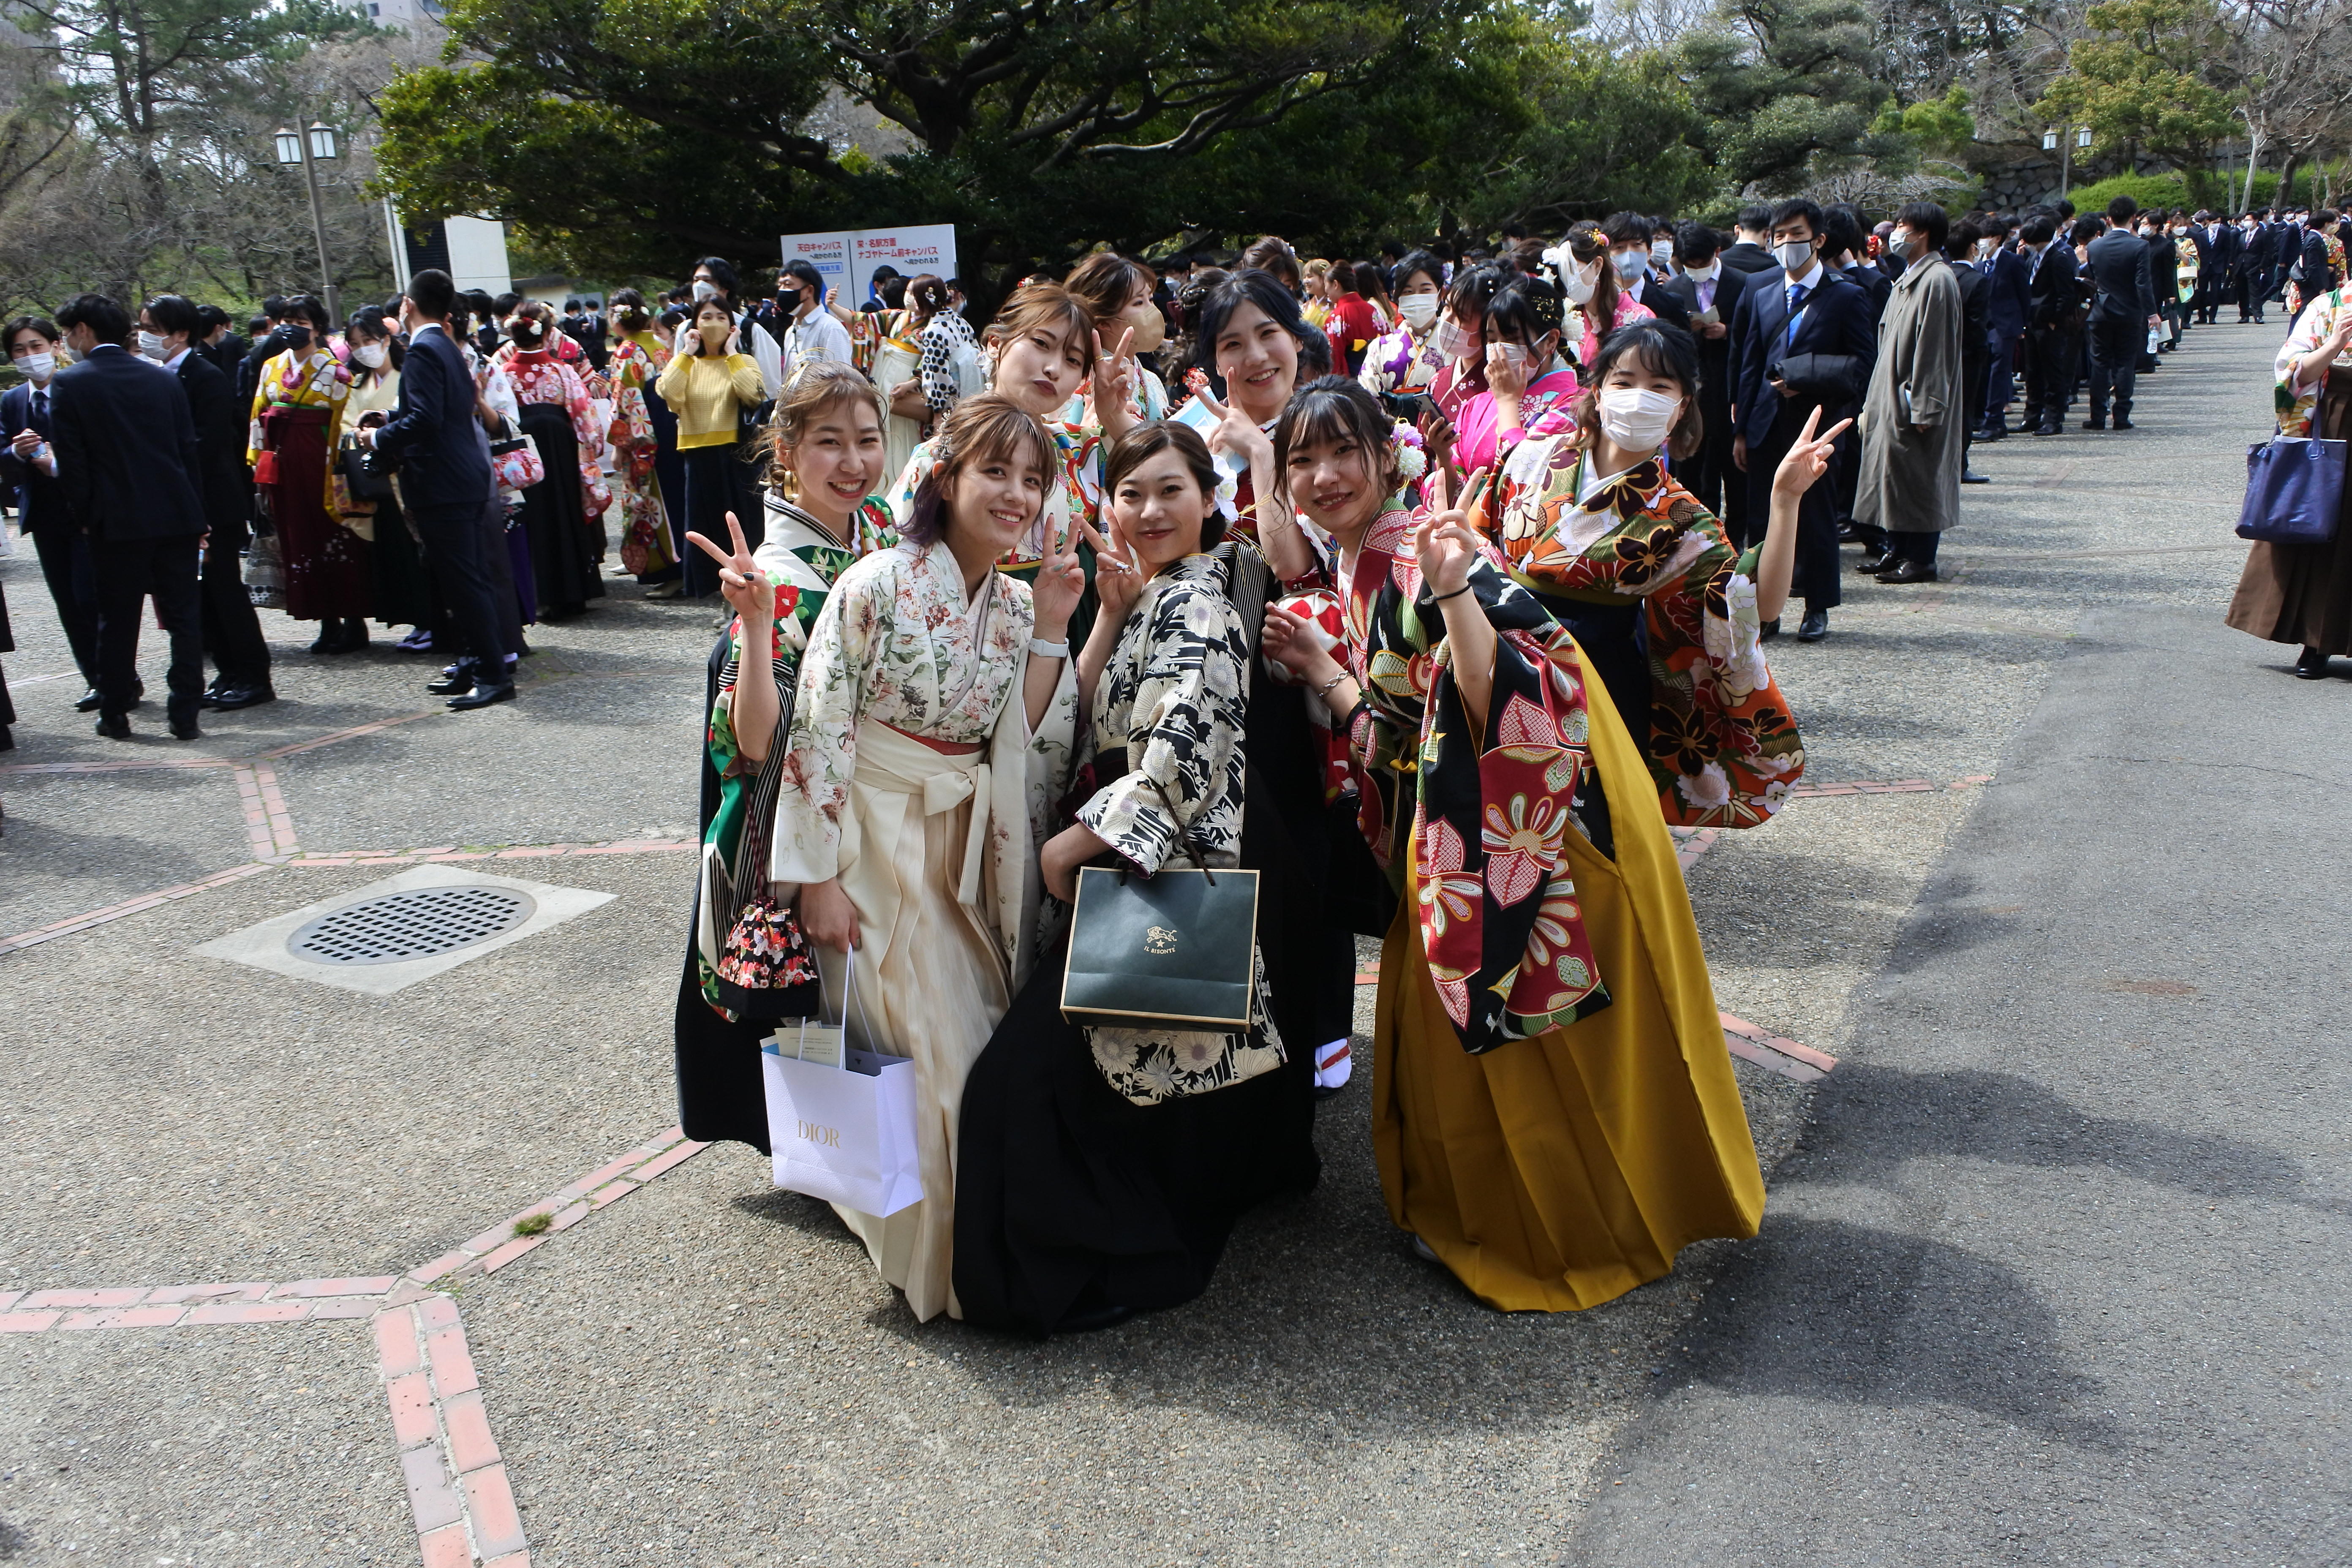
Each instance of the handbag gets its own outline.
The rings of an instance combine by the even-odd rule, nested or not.
[[[393,494],[393,462],[372,447],[348,440],[338,451],[338,463],[350,493],[355,498],[371,500],[387,499]]]
[[[275,532],[256,531],[249,541],[241,575],[250,604],[257,609],[284,609],[286,602],[281,551]]]
[[[1179,838],[1194,868],[1165,869],[1148,879],[1125,868],[1085,867],[1078,871],[1060,1005],[1066,1021],[1091,1027],[1246,1032],[1254,1026],[1259,872],[1244,869],[1210,870],[1187,830]]]
[[[782,753],[791,721],[794,692],[780,686],[780,715],[768,756],[751,790],[733,867],[720,865],[715,845],[707,848],[705,874],[711,881],[710,910],[730,917],[727,930],[717,937],[707,998],[743,1018],[771,1020],[805,1016],[808,999],[792,993],[817,977],[814,959],[793,909],[777,900],[767,874],[769,833],[782,777]]]
[[[2347,458],[2347,441],[2280,436],[2248,447],[2248,483],[2235,532],[2240,538],[2280,544],[2323,544],[2335,539],[2343,505]]]
[[[541,482],[546,477],[544,464],[534,441],[526,435],[494,440],[490,445],[491,460],[499,489],[505,491],[519,491]]]

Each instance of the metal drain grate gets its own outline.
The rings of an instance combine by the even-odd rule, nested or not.
[[[538,906],[528,894],[498,886],[453,886],[404,891],[339,909],[299,927],[287,940],[287,950],[299,959],[340,966],[394,963],[434,956],[482,942],[514,929],[530,918]]]

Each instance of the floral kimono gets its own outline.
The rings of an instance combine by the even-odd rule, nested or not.
[[[1754,579],[1759,549],[1736,556],[1717,521],[1654,458],[1618,477],[1580,503],[1583,456],[1567,435],[1525,441],[1512,451],[1484,509],[1517,581],[1542,595],[1584,605],[1639,606],[1649,681],[1646,735],[1636,706],[1628,724],[1646,757],[1666,822],[1679,826],[1748,826],[1764,821],[1780,809],[1805,761],[1794,721],[1762,658]]]
[[[1577,358],[1580,365],[1588,368],[1593,364],[1601,344],[1606,334],[1596,332],[1588,307],[1578,309],[1577,317],[1582,325]],[[1617,297],[1612,321],[1609,331],[1612,332],[1639,321],[1654,319],[1655,313],[1628,294],[1621,290]]]
[[[247,462],[256,468],[256,483],[264,486],[275,483],[274,466],[261,461],[268,447],[264,426],[271,411],[280,409],[325,409],[327,416],[323,437],[324,448],[331,453],[339,443],[343,410],[350,394],[351,377],[348,368],[330,351],[315,347],[304,353],[288,351],[272,357],[263,366],[250,410]],[[334,498],[330,464],[328,481],[322,490],[322,503],[333,513]]]
[[[542,404],[562,408],[569,417],[579,447],[577,467],[584,515],[601,530],[601,519],[612,501],[612,492],[604,481],[599,460],[604,449],[605,431],[599,426],[594,405],[581,374],[556,351],[513,352],[510,345],[502,353],[505,370],[520,405]],[[561,342],[579,347],[567,334],[555,333]]]
[[[1034,746],[1022,694],[1034,614],[1029,585],[994,570],[967,596],[961,572],[945,543],[900,544],[864,557],[842,574],[809,637],[782,776],[770,872],[778,884],[835,883],[856,912],[861,942],[845,958],[819,948],[833,999],[859,1045],[914,1060],[921,1201],[886,1218],[835,1207],[919,1320],[958,1310],[951,1289],[956,1130],[965,1079],[1032,965],[1042,893],[1033,836],[1058,782],[1052,753]],[[1073,689],[1066,669],[1050,721],[1069,722]]]
[[[1496,666],[1483,751],[1449,669],[1443,614],[1427,592],[1410,545],[1414,517],[1398,505],[1373,522],[1347,581],[1348,658],[1364,697],[1351,721],[1360,788],[1360,822],[1375,853],[1402,890],[1418,893],[1417,919],[1432,979],[1465,1047],[1475,1054],[1567,1025],[1610,1004],[1583,931],[1575,886],[1560,854],[1563,834],[1588,830],[1572,821],[1588,763],[1586,681],[1572,637],[1489,556],[1474,565],[1470,584],[1497,633]]]
[[[1367,351],[1358,377],[1360,384],[1375,393],[1399,394],[1428,390],[1445,365],[1424,334],[1417,338],[1410,326],[1402,326],[1376,339]]]
[[[677,562],[656,467],[658,447],[646,400],[646,390],[672,356],[649,331],[614,340],[605,373],[614,405],[613,420],[606,435],[614,460],[614,477],[623,505],[621,558],[625,568],[641,577],[661,572]]]
[[[2177,258],[2177,301],[2183,306],[2189,306],[2198,290],[2201,264],[2200,248],[2195,239],[2188,234],[2175,236]]]
[[[1230,595],[1229,581],[1245,544],[1230,540],[1213,552],[1186,556],[1147,583],[1097,680],[1078,780],[1089,793],[1075,817],[1146,875],[1192,864],[1179,835],[1213,868],[1238,867],[1243,819],[1249,640]],[[1140,1105],[1213,1089],[1280,1065],[1284,1047],[1264,1004],[1265,974],[1260,960],[1255,1029],[1228,1054],[1222,1033],[1093,1027],[1087,1030],[1097,1065],[1112,1088]]]
[[[2328,375],[2305,384],[2294,382],[2295,366],[2329,338],[2352,310],[2352,285],[2341,285],[2317,299],[2300,315],[2275,359],[2274,410],[2280,436],[2309,438],[2319,397]],[[2352,352],[2329,365],[2328,376],[2340,370],[2352,374]]]
[[[769,657],[776,681],[783,689],[792,689],[812,629],[833,586],[848,566],[864,554],[897,543],[886,508],[877,497],[869,497],[852,519],[854,537],[847,545],[835,543],[809,515],[783,502],[770,500],[765,540],[753,558],[774,585],[774,612]],[[743,624],[739,615],[729,625],[727,651],[718,676],[718,692],[707,722],[706,753],[720,782],[719,804],[704,833],[706,855],[715,852],[723,866],[732,866],[741,840],[745,809],[756,774],[743,761],[732,721],[733,696],[745,654]],[[707,907],[711,885],[706,878],[699,970],[705,999],[723,1016],[733,1016],[719,1004],[711,965],[717,957],[718,922],[734,914]],[[789,983],[809,978],[812,972],[791,972]]]

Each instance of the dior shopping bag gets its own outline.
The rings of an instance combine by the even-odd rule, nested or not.
[[[2343,506],[2347,458],[2347,441],[2281,437],[2248,447],[2248,481],[2235,533],[2241,538],[2274,543],[2319,544],[2334,540]]]
[[[887,1216],[919,1202],[923,1197],[916,1126],[917,1068],[910,1058],[887,1056],[845,1044],[838,1026],[804,1020],[761,1043],[761,1064],[775,1185],[878,1216]]]

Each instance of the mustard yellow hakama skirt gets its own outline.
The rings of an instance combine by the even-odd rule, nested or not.
[[[1427,971],[1412,895],[1403,900],[1382,952],[1374,1047],[1373,1137],[1383,1193],[1393,1223],[1419,1237],[1475,1296],[1500,1310],[1569,1310],[1595,1307],[1671,1271],[1678,1249],[1701,1238],[1753,1237],[1763,1211],[1763,1185],[1685,887],[1650,776],[1612,703],[1591,703],[1591,750],[1611,808],[1615,864],[1572,830],[1565,842],[1580,904],[1612,1005],[1570,1026],[1474,1056],[1465,1052]]]

